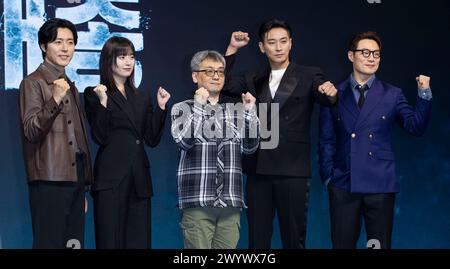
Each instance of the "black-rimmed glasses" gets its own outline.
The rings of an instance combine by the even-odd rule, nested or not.
[[[210,77],[214,77],[215,73],[217,73],[217,75],[221,78],[223,78],[225,75],[225,70],[219,70],[209,69],[206,69],[202,70],[198,70],[195,72],[204,72],[206,76]]]
[[[361,52],[364,58],[369,58],[372,53],[374,55],[372,56],[376,59],[380,58],[381,56],[381,52],[380,50],[376,50],[372,51],[368,49],[360,49],[358,50],[354,50],[354,52]]]

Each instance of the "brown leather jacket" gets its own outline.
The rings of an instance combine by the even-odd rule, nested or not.
[[[77,151],[84,153],[86,161],[85,170],[86,184],[91,184],[93,180],[90,155],[85,127],[85,119],[84,112],[80,108],[80,103],[78,91],[73,83],[69,81],[71,94],[67,93],[58,106],[52,96],[53,81],[64,75],[64,70],[45,62],[23,80],[20,86],[20,113],[24,158],[28,181],[42,180],[47,181],[77,181],[76,156]]]

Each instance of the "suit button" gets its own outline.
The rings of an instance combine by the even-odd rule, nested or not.
[[[373,135],[371,134],[369,134],[369,138],[372,139],[373,137]]]
[[[382,118],[384,120],[386,120],[386,116],[383,115]]]
[[[67,100],[66,99],[65,104],[68,104],[69,102],[69,100]]]
[[[75,166],[75,163],[74,162],[70,165]]]
[[[136,144],[138,145],[142,142],[140,140],[136,140]]]
[[[356,134],[354,133],[352,133],[351,136],[353,139],[356,138]]]
[[[54,113],[52,109],[50,112],[52,115]]]
[[[69,145],[72,145],[74,143],[71,141],[70,140]]]
[[[371,152],[368,153],[369,156],[373,156],[373,153]]]
[[[342,119],[338,117],[337,120],[338,121],[340,121]]]
[[[68,124],[71,124],[72,123],[70,119],[68,122]]]
[[[284,116],[285,120],[289,120],[289,116],[285,116],[285,118]]]

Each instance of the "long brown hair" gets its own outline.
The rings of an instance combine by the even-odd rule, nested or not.
[[[117,57],[131,54],[135,57],[135,48],[132,42],[128,39],[123,37],[113,36],[107,40],[102,49],[100,56],[99,66],[100,74],[100,83],[106,86],[108,90],[114,91],[118,90],[114,80],[112,68],[116,63]],[[125,86],[132,90],[133,93],[136,93],[136,88],[134,82],[134,67],[131,75],[126,79]]]

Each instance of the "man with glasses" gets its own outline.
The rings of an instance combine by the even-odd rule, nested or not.
[[[354,36],[349,43],[348,58],[353,64],[353,71],[349,78],[337,86],[340,99],[337,107],[320,107],[319,152],[320,173],[323,181],[328,186],[331,220],[331,232],[333,248],[355,248],[360,234],[362,218],[363,218],[369,247],[391,248],[395,195],[399,190],[399,184],[396,178],[394,155],[392,147],[392,128],[396,122],[411,135],[419,136],[424,133],[430,118],[432,97],[429,77],[421,75],[416,78],[418,87],[418,96],[415,108],[409,105],[401,89],[379,80],[375,75],[381,61],[381,40],[375,32],[364,32]]]
[[[192,79],[197,85],[194,98],[174,105],[172,112],[172,135],[179,148],[181,154],[177,173],[179,206],[182,216],[180,225],[183,231],[184,247],[190,249],[235,249],[239,240],[240,210],[245,207],[242,182],[241,154],[249,154],[255,152],[259,144],[259,121],[256,114],[255,97],[248,93],[241,96],[242,104],[225,103],[220,94],[225,82],[225,58],[216,51],[200,51],[193,56],[191,63]]]

